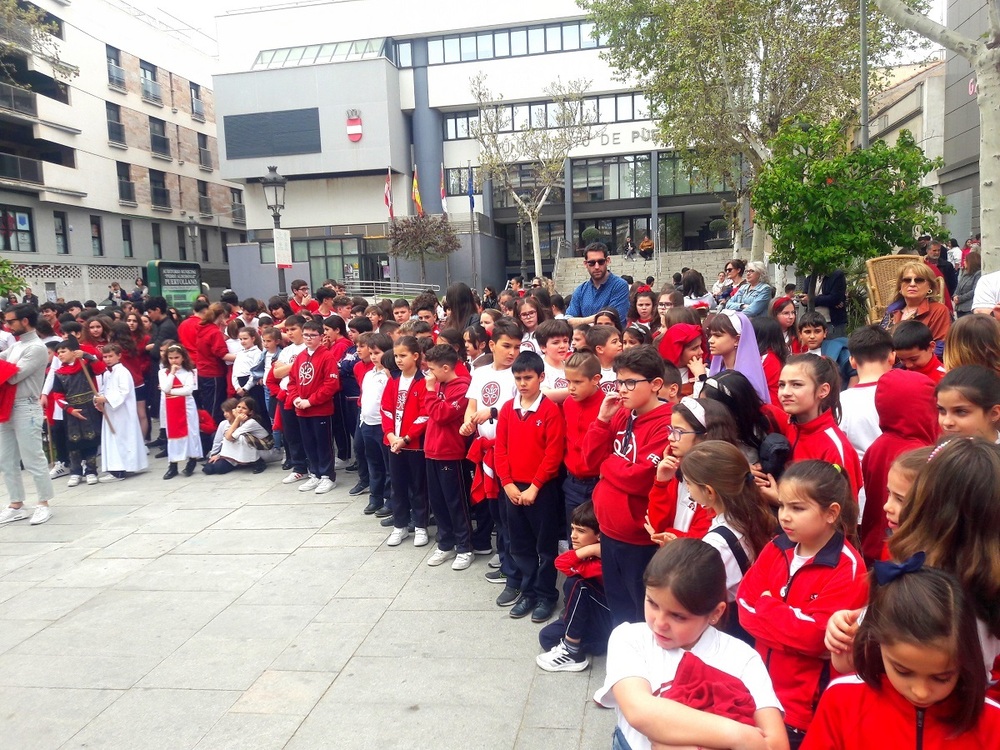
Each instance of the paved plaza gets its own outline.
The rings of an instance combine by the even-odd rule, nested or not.
[[[463,572],[424,564],[435,546],[385,548],[386,531],[361,511],[368,500],[346,494],[357,475],[341,474],[339,488],[321,497],[280,484],[283,474],[274,463],[261,476],[239,471],[223,476],[161,479],[166,461],[153,460],[151,471],[120,483],[66,488],[66,478],[57,479],[52,521],[32,528],[25,521],[0,527],[0,687],[6,698],[0,713],[0,745],[6,750],[50,750],[76,748],[195,750],[343,748],[608,748],[614,713],[596,707],[590,698],[605,676],[603,658],[586,672],[549,674],[535,667],[538,625],[512,619],[493,603],[501,587],[485,582],[486,557]],[[35,498],[28,476],[29,508]]]

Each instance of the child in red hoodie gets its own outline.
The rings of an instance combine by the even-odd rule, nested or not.
[[[601,373],[601,364],[594,354],[584,351],[573,354],[566,363],[564,372],[569,397],[563,401],[562,407],[566,425],[566,450],[564,461],[566,476],[562,485],[567,523],[567,534],[572,523],[571,519],[575,509],[584,503],[590,501],[599,475],[599,465],[588,463],[583,452],[584,438],[596,420],[605,395],[600,387]]]
[[[428,418],[424,439],[429,503],[437,520],[437,549],[428,560],[428,565],[436,566],[454,557],[452,570],[464,570],[471,566],[474,554],[471,540],[472,530],[469,501],[469,495],[463,461],[467,451],[466,439],[459,433],[468,403],[466,395],[471,379],[469,375],[456,372],[459,361],[458,353],[448,344],[433,345],[423,356],[427,367],[424,377],[424,411]]]
[[[901,323],[893,330],[892,339],[897,361],[907,369],[927,376],[936,385],[943,379],[946,373],[944,366],[935,354],[935,342],[930,328],[921,321],[909,320]]]
[[[673,367],[670,382],[665,380],[666,366],[656,349],[649,345],[634,347],[621,353],[614,360],[618,392],[606,394],[596,420],[584,439],[583,455],[589,465],[600,467],[600,478],[593,491],[593,503],[601,529],[601,555],[613,627],[625,622],[640,622],[644,620],[645,590],[642,580],[643,572],[658,548],[651,540],[644,524],[657,466],[665,450],[670,427],[671,405],[662,398],[676,399],[680,383],[679,373]]]

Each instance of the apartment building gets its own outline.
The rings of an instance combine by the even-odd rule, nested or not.
[[[60,54],[58,64],[32,44],[27,27],[0,28],[0,34],[10,43],[5,60],[13,80],[0,84],[0,249],[40,299],[105,299],[109,284],[116,281],[129,290],[151,260],[183,260],[201,263],[204,281],[218,289],[229,285],[227,245],[246,240],[242,185],[221,179],[215,121],[215,98],[210,86],[213,61],[195,42],[126,3],[111,1],[72,3],[67,0],[35,0],[45,13]]]

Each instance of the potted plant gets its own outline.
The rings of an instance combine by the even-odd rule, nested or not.
[[[724,235],[730,227],[730,222],[723,218],[716,218],[709,222],[708,226],[709,230],[715,233],[715,237],[711,239],[706,240],[706,246],[712,249],[719,249],[727,247],[731,244],[731,238]]]
[[[586,228],[582,231],[580,236],[582,245],[579,249],[579,254],[583,257],[586,246],[594,242],[601,240],[602,236],[600,231],[595,226],[591,226]]]

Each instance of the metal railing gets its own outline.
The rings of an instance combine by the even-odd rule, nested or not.
[[[128,180],[119,180],[118,184],[119,198],[120,201],[135,203],[135,184]]]
[[[159,83],[147,78],[141,78],[141,95],[143,99],[159,104],[162,103],[161,87]]]
[[[11,154],[0,153],[0,177],[19,181],[43,184],[42,165],[41,161],[18,156]]]
[[[377,301],[383,298],[413,298],[430,288],[437,294],[440,290],[440,286],[435,284],[424,284],[408,282],[356,280],[345,281],[345,287],[348,294],[362,296]]]
[[[170,142],[167,136],[150,133],[150,142],[151,150],[153,153],[165,156],[171,156],[170,146]]]
[[[206,148],[199,148],[199,160],[200,166],[211,170],[213,167],[211,150]]]
[[[205,117],[205,111],[204,102],[201,100],[196,98],[192,98],[192,114],[194,117],[204,119]]]
[[[126,144],[126,139],[124,123],[108,120],[108,136],[110,142],[121,144]]]
[[[4,83],[0,83],[0,108],[16,112],[33,116],[37,116],[37,110],[36,93]]]
[[[123,89],[126,87],[126,76],[124,68],[108,60],[107,66],[108,72],[108,83],[112,86]]]
[[[242,203],[233,202],[231,205],[231,214],[233,223],[246,224],[246,216],[245,205]]]
[[[160,208],[171,208],[171,198],[169,189],[165,187],[151,186],[151,205]]]
[[[199,210],[202,215],[209,216],[213,214],[212,206],[210,197],[206,195],[199,195]]]

